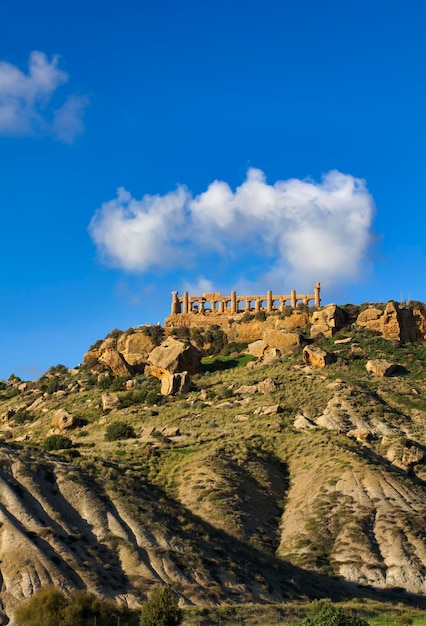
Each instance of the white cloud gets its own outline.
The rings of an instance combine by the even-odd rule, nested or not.
[[[191,251],[192,275],[206,271],[205,263],[207,256],[216,255],[217,261],[227,264],[228,279],[235,281],[244,273],[243,261],[249,257],[252,261],[258,259],[264,275],[256,276],[256,282],[263,280],[272,287],[277,284],[282,285],[284,276],[300,289],[310,287],[319,279],[326,286],[358,278],[366,259],[371,238],[371,227],[374,204],[363,180],[337,171],[328,172],[319,183],[309,180],[280,180],[270,186],[261,170],[250,168],[244,181],[234,192],[225,181],[213,181],[206,191],[193,198],[184,186],[163,196],[145,196],[139,201],[120,188],[117,198],[103,205],[96,213],[90,225],[90,232],[104,259],[114,265],[129,270],[145,272],[153,268],[172,268]],[[270,265],[265,270],[265,257]]]
[[[84,109],[88,103],[88,99],[84,97],[68,96],[63,105],[55,109],[52,100],[58,89],[68,81],[68,74],[58,68],[59,56],[54,56],[50,62],[44,53],[34,50],[29,57],[28,73],[24,73],[18,67],[0,60],[0,135],[21,135],[52,134],[62,141],[71,142],[82,130],[82,124],[81,120]]]
[[[82,119],[85,107],[88,105],[89,101],[87,97],[68,96],[63,106],[54,112],[52,123],[52,130],[59,140],[68,143],[72,143],[77,135],[81,134],[84,131]]]

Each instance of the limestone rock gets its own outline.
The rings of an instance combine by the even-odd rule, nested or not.
[[[280,351],[281,355],[289,354],[294,351],[294,349],[301,345],[302,339],[300,333],[286,332],[282,330],[269,329],[264,332],[263,339],[268,348],[274,348]]]
[[[180,436],[180,431],[179,427],[170,427],[168,428],[164,428],[160,431],[162,436],[169,438],[172,437]]]
[[[170,337],[161,344],[150,352],[148,360],[151,365],[158,367],[171,374],[182,372],[187,372],[191,375],[198,373],[202,371],[201,360],[201,353],[192,344],[179,341]]]
[[[305,430],[316,429],[317,427],[310,419],[303,415],[300,414],[295,417],[293,424],[294,428],[298,429],[299,430]]]
[[[359,442],[363,444],[366,444],[371,438],[371,431],[367,429],[363,428],[358,428],[360,429],[354,429],[347,432],[347,436],[355,439]]]
[[[247,349],[249,354],[256,357],[262,357],[264,353],[267,348],[267,343],[263,340],[258,340],[249,344]]]
[[[382,359],[374,359],[370,360],[366,363],[366,368],[369,373],[373,373],[377,376],[386,377],[391,376],[398,366],[393,363]]]
[[[117,340],[117,351],[122,354],[123,357],[127,363],[138,371],[146,364],[150,352],[154,349],[155,345],[150,337],[142,331],[137,331],[131,334],[124,334]]]
[[[161,379],[161,394],[165,396],[173,396],[184,393],[188,392],[190,387],[190,377],[187,371],[184,372],[171,374],[171,373],[165,374]]]
[[[382,330],[382,322],[383,312],[382,310],[372,306],[370,306],[360,313],[357,318],[356,323],[358,325],[367,328],[372,331],[381,332]]]
[[[35,399],[33,403],[29,406],[28,407],[28,411],[30,411],[30,412],[43,407],[45,404],[45,402],[42,396],[39,396],[39,397]]]
[[[343,310],[334,304],[331,304],[313,313],[311,319],[311,325],[310,336],[313,338],[322,333],[325,337],[331,337],[335,335],[337,331],[341,329],[345,324],[345,316]]]
[[[99,354],[99,350],[95,349],[93,349],[84,354],[83,361],[83,365],[86,366],[94,361],[98,359]]]
[[[317,347],[311,346],[305,346],[303,353],[303,360],[309,365],[319,368],[323,368],[328,365],[334,361],[333,355],[324,350]]]
[[[120,402],[120,401],[119,397],[117,393],[109,392],[102,394],[101,401],[102,399],[102,407],[103,411],[109,411],[119,406]]]
[[[141,429],[139,436],[140,439],[145,440],[149,439],[155,430],[155,427],[146,427]]]
[[[424,460],[424,452],[416,445],[408,441],[406,445],[401,447],[398,443],[390,447],[387,452],[387,459],[395,466],[406,471],[408,471]]]
[[[262,358],[261,361],[262,364],[266,365],[275,361],[280,358],[281,358],[281,351],[276,348],[267,348],[264,353]],[[250,363],[249,361],[248,366]]]
[[[236,394],[247,395],[252,395],[258,392],[258,386],[256,385],[243,385],[236,389],[235,392]]]
[[[346,337],[348,338],[344,338],[336,340],[335,341],[334,343],[338,345],[342,344],[342,345],[351,343],[353,339],[352,337]]]
[[[291,314],[283,319],[279,319],[277,323],[277,328],[280,328],[290,332],[304,328],[309,324],[309,313],[304,310],[293,310]]]
[[[282,412],[283,410],[281,406],[282,405],[277,404],[275,405],[258,407],[254,412],[255,415],[274,415]]]
[[[124,376],[133,375],[134,371],[132,367],[126,362],[124,358],[117,350],[113,349],[107,349],[99,354],[98,361],[109,368],[115,376]]]
[[[268,378],[258,383],[257,388],[258,388],[258,392],[262,394],[271,393],[277,389],[277,387],[274,381],[270,378]]]
[[[58,409],[55,413],[51,423],[52,427],[60,431],[73,428],[77,425],[79,419],[69,413],[66,409]]]

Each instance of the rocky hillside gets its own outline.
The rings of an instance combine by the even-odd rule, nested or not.
[[[62,589],[85,588],[136,607],[158,581],[170,584],[186,604],[281,602],[296,598],[326,596],[340,598],[355,595],[411,600],[421,606],[426,589],[425,490],[426,344],[405,342],[414,337],[384,339],[394,304],[357,311],[327,308],[307,318],[303,312],[264,320],[245,319],[229,338],[221,329],[179,331],[173,338],[157,327],[113,334],[90,349],[82,366],[70,371],[58,365],[36,382],[24,382],[14,377],[1,384],[0,505],[1,615],[5,624],[17,603],[42,585],[53,583]],[[220,350],[222,355],[201,359],[202,354]]]

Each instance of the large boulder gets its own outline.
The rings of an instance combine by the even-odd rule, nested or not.
[[[263,340],[261,339],[248,344],[247,350],[249,354],[258,358],[261,358],[267,348],[267,343]]]
[[[125,333],[117,340],[117,350],[123,357],[128,364],[136,369],[142,369],[145,365],[148,359],[150,352],[154,349],[155,345],[150,336],[142,331],[136,331],[130,334]]]
[[[52,420],[52,427],[61,431],[68,429],[74,428],[78,423],[78,418],[71,414],[65,409],[60,409],[56,411]]]
[[[107,349],[98,355],[98,361],[110,369],[115,376],[132,376],[134,373],[134,369],[126,361],[122,355],[115,349]]]
[[[383,311],[371,305],[359,314],[356,321],[357,325],[361,326],[373,331],[380,332],[382,331],[382,323]]]
[[[336,304],[330,304],[312,314],[311,321],[312,326],[310,332],[311,337],[313,338],[321,334],[325,337],[333,337],[345,324],[345,315],[342,309],[340,309]]]
[[[302,337],[299,333],[291,332],[286,332],[282,330],[269,329],[264,332],[263,340],[268,348],[274,348],[280,351],[281,355],[289,354],[302,344]]]
[[[201,353],[191,344],[187,342],[181,342],[169,336],[160,346],[153,349],[149,355],[148,360],[149,364],[158,368],[170,374],[186,372],[191,375],[202,371],[201,360]]]
[[[323,368],[328,365],[334,361],[334,356],[326,351],[314,346],[306,346],[303,350],[303,358],[304,362],[313,367]]]
[[[366,362],[366,368],[368,372],[380,377],[388,377],[392,375],[395,371],[397,367],[394,363],[381,359],[373,359]]]

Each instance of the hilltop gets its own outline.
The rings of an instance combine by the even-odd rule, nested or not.
[[[426,478],[425,455],[426,378],[425,309],[421,302],[402,307],[393,302],[383,305],[307,308],[262,314],[242,314],[234,323],[116,330],[89,348],[82,365],[72,371],[58,364],[37,381],[26,382],[13,377],[1,384],[0,505],[1,605],[5,622],[18,602],[44,584],[53,583],[63,589],[84,588],[136,607],[158,581],[170,584],[186,604],[278,603],[317,597],[378,599],[426,606],[425,548]]]

